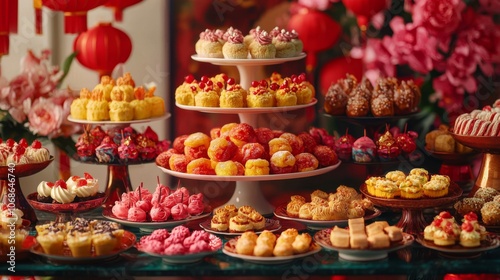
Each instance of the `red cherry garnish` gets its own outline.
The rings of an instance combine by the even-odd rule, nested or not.
[[[263,87],[267,87],[268,85],[267,81],[263,79],[262,81],[261,79],[260,85]]]
[[[25,148],[29,146],[27,140],[24,138],[20,139],[20,140],[18,144],[23,147]]]
[[[301,73],[298,77],[298,79],[300,83],[306,81],[306,78],[305,73]]]
[[[299,89],[295,86],[294,86],[290,89],[294,92],[297,92],[298,90]]]
[[[440,217],[444,219],[448,219],[452,218],[451,214],[450,213],[446,211],[442,211],[439,215]]]
[[[230,85],[234,85],[235,84],[235,80],[232,78],[230,78],[227,80],[227,84]]]
[[[213,81],[211,80],[209,80],[205,83],[209,86],[213,86]]]
[[[464,222],[461,226],[462,230],[466,231],[467,232],[472,232],[474,229],[473,225],[469,222]]]
[[[489,105],[487,105],[483,107],[482,110],[485,111],[491,111],[492,109],[493,108]]]
[[[298,83],[298,81],[297,77],[293,77],[292,80],[293,83]]]
[[[298,77],[294,74],[293,73],[290,77],[290,78],[292,81]]]
[[[11,148],[15,145],[15,141],[13,139],[9,138],[6,142],[7,146]]]
[[[71,177],[72,182],[73,181],[77,181],[80,177],[76,175],[75,175]]]
[[[34,140],[32,143],[32,148],[36,149],[40,149],[42,146],[41,142],[38,140]]]
[[[91,176],[93,175],[88,174],[90,173],[85,172],[84,174],[84,178],[88,180],[89,179],[95,179]]]
[[[224,81],[226,81],[230,78],[226,75],[228,74],[222,73],[221,75]]]
[[[204,89],[206,86],[207,85],[203,82],[202,81],[199,85],[200,89]]]
[[[65,181],[61,179],[57,180],[54,184],[55,187],[59,186],[64,189],[67,189],[67,186]]]
[[[55,184],[52,182],[48,182],[46,183],[49,188],[53,188]]]
[[[477,214],[473,212],[469,212],[471,213],[465,215],[464,218],[465,220],[470,221],[477,221],[478,219]]]
[[[15,151],[14,151],[16,155],[23,155],[25,152],[25,147],[24,147],[20,145],[18,145],[17,147],[16,145]]]
[[[201,78],[201,82],[207,83],[210,79],[206,76],[202,76]]]
[[[194,86],[191,86],[190,89],[194,92],[198,91],[196,90],[198,89]]]
[[[276,83],[271,83],[270,88],[274,91],[275,91],[279,89],[279,85]]]
[[[216,83],[217,87],[222,88],[223,88],[223,84],[220,82],[218,82]]]
[[[192,74],[188,74],[190,75],[185,76],[185,82],[188,83],[192,83],[194,80],[194,76]]]
[[[251,86],[254,87],[258,87],[259,86],[259,82],[257,81],[252,81]]]

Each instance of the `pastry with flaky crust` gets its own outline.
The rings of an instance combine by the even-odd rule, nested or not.
[[[254,211],[249,214],[248,218],[251,224],[252,224],[253,230],[260,230],[264,229],[266,224],[266,220],[261,214],[256,211]]]
[[[291,217],[299,217],[299,213],[301,206],[306,202],[298,201],[293,201],[293,200],[287,204],[286,211],[288,216]]]
[[[218,231],[227,231],[229,228],[229,216],[227,215],[215,215],[211,220],[211,228]]]
[[[314,206],[310,203],[306,203],[302,205],[299,210],[299,218],[304,219],[312,219],[313,215],[312,216],[312,212],[314,208]]]
[[[295,240],[292,243],[294,254],[301,254],[306,252],[309,250],[312,240],[311,236],[307,233],[303,233],[301,234],[296,236]]]
[[[253,229],[253,226],[250,221],[246,216],[240,215],[238,215],[231,218],[230,219],[229,224],[229,228],[230,232],[243,232],[248,231]]]

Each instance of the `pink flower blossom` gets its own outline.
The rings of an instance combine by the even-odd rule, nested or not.
[[[412,8],[412,13],[413,23],[416,25],[425,27],[430,34],[435,36],[444,37],[450,36],[457,28],[461,20],[461,14],[466,5],[462,0],[416,0],[415,4]]]
[[[298,0],[298,2],[299,4],[308,8],[322,11],[327,10],[330,5],[330,3],[337,2],[341,1],[339,0]]]
[[[50,100],[42,97],[36,100],[32,106],[31,110],[28,115],[28,126],[31,131],[36,134],[43,136],[51,136],[59,132],[58,130],[62,123],[63,119],[63,108],[60,106],[55,104]]]
[[[370,81],[374,84],[379,77],[390,76],[395,76],[396,72],[395,63],[390,52],[384,45],[383,40],[392,40],[387,36],[382,39],[368,39],[365,48],[353,48],[351,51],[351,56],[354,58],[363,59],[366,68],[365,75]]]

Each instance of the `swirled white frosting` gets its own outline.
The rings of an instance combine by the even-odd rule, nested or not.
[[[18,226],[22,225],[22,220],[23,212],[19,209],[15,208],[11,210],[7,209],[2,211],[0,215],[0,221],[1,224],[10,225],[15,224],[17,228]]]
[[[50,156],[50,152],[45,148],[35,148],[30,147],[26,148],[25,154],[28,159],[31,163],[35,163],[42,162],[49,160]]]
[[[51,197],[58,202],[63,204],[66,203],[72,203],[76,195],[68,188],[63,188],[60,186],[54,186],[51,191]]]
[[[51,192],[52,188],[49,186],[49,182],[45,181],[41,181],[37,187],[37,193],[41,196],[45,197],[49,197],[51,196]]]
[[[86,185],[82,185],[80,186],[77,184],[73,191],[78,197],[87,197],[92,196],[96,194],[99,188],[97,179],[87,179],[86,181]],[[86,179],[81,178],[84,180]]]

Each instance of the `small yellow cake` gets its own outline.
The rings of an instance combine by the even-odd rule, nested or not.
[[[293,106],[297,105],[297,101],[298,99],[296,93],[289,88],[287,87],[285,88],[281,88],[276,91],[276,96],[275,94],[276,102],[276,106],[280,107],[285,106]]]
[[[96,90],[92,92],[92,99],[88,102],[87,107],[87,115],[86,119],[90,121],[98,121],[109,120],[109,105],[107,101],[103,99],[103,94],[102,90]]]
[[[195,102],[195,106],[208,107],[219,107],[219,100],[220,98],[216,91],[208,89],[207,90],[203,90],[199,92],[194,96]]]
[[[249,176],[260,175],[269,175],[270,168],[269,167],[269,163],[267,160],[263,159],[250,159],[246,162],[245,167],[245,175]]]
[[[133,119],[138,120],[151,118],[152,111],[151,104],[144,100],[145,94],[145,90],[143,87],[139,87],[134,90],[134,93],[135,99],[130,102],[130,105],[133,110]]]
[[[148,102],[151,106],[151,117],[159,117],[164,115],[166,111],[164,98],[157,96],[154,95],[156,88],[155,86],[152,87],[148,88],[147,92],[146,90],[145,101]]]
[[[115,86],[115,82],[110,76],[104,75],[106,76],[102,76],[101,79],[100,84],[97,84],[94,88],[94,90],[102,90],[104,98],[107,102],[111,101],[111,92],[114,86]]]
[[[123,101],[111,101],[109,104],[109,116],[111,121],[128,121],[132,120],[134,116],[134,112],[129,102]]]
[[[247,97],[247,106],[250,107],[271,107],[275,106],[276,102],[275,96],[272,93],[269,89],[262,87],[258,87],[250,91]]]
[[[424,193],[423,190],[422,177],[418,175],[409,175],[400,185],[399,187],[401,192],[401,196],[402,198],[413,199],[417,199],[423,197]]]
[[[246,105],[246,98],[247,94],[246,90],[242,89],[240,85],[239,84],[236,84],[232,85],[228,85],[228,86],[227,90],[223,90],[221,93],[220,98],[220,107],[225,108],[236,108],[245,107]]]

